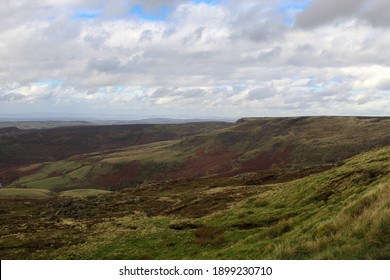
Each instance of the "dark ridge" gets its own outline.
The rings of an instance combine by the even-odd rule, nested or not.
[[[16,127],[13,126],[11,127],[0,128],[0,135],[4,135],[15,134],[20,133],[22,130]]]
[[[74,155],[122,148],[131,146],[151,143],[161,141],[176,140],[185,137],[229,126],[232,124],[220,122],[208,122],[206,123],[174,124],[160,125],[146,124],[87,126],[61,127],[45,129],[39,129],[21,130],[17,128],[6,128],[0,130],[0,168],[15,166],[39,162],[60,160]]]

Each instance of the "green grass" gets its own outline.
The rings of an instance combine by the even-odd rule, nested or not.
[[[98,196],[98,195],[111,193],[112,192],[103,190],[95,189],[76,189],[74,190],[65,191],[60,193],[59,192],[59,196],[64,197],[75,197],[79,198],[88,197]]]
[[[115,226],[111,223],[102,224],[96,228],[97,232],[112,229],[97,240],[91,240],[78,252],[79,257],[135,259],[139,258],[162,259],[373,259],[390,259],[390,175],[390,148],[360,155],[340,167],[290,183],[275,185],[272,191],[265,192],[234,205],[229,209],[195,220],[206,227],[217,229],[220,239],[196,236],[196,230],[173,231],[168,225],[173,222],[173,217],[150,218],[142,217],[135,221],[131,218],[117,220]],[[135,225],[136,229],[127,229],[130,224]]]
[[[51,191],[42,189],[32,189],[6,188],[2,188],[4,189],[0,189],[0,199],[22,198],[26,198],[41,199],[47,198],[53,196],[53,194]]]
[[[223,250],[225,258],[241,255],[237,249],[246,251],[251,258],[286,259],[367,259],[390,258],[390,148],[361,155],[347,162],[344,166],[296,181],[278,186],[274,191],[263,194],[238,207],[233,208],[206,220],[208,224],[231,230],[236,224],[251,225],[255,231],[238,231],[242,239],[242,245],[228,247]],[[216,255],[205,255],[212,258]],[[259,200],[260,204],[253,203]]]
[[[114,152],[106,153],[87,154],[85,159],[76,161],[71,159],[45,163],[38,166],[35,164],[30,166],[24,167],[23,171],[27,171],[34,168],[41,167],[36,172],[22,177],[13,182],[10,186],[12,187],[21,186],[29,188],[52,189],[67,187],[78,189],[80,185],[87,187],[93,186],[96,179],[109,175],[115,170],[119,170],[121,166],[123,166],[135,160],[142,160],[142,165],[140,168],[140,176],[139,180],[144,180],[173,169],[180,168],[180,160],[183,156],[169,148],[178,141],[162,141],[164,142],[153,143],[119,150]]]
[[[29,237],[27,234],[20,237],[27,244],[33,240],[48,240],[53,244],[59,243],[58,247],[32,251],[23,257],[42,259],[390,259],[390,146],[359,155],[330,170],[290,182],[271,185],[224,187],[213,188],[196,181],[182,185],[164,185],[121,192],[89,199],[95,204],[87,211],[91,211],[101,203],[105,203],[104,211],[114,211],[120,206],[126,205],[106,219],[101,219],[94,214],[84,219],[58,218],[57,224],[58,230],[42,228]],[[229,191],[234,191],[235,200],[224,207],[195,218],[188,217],[186,211],[167,214],[162,210],[157,214],[148,214],[148,209],[152,207],[152,203],[173,203],[171,208],[188,199],[184,209],[190,209],[205,200],[211,209],[221,194],[226,194],[225,198],[229,198]],[[68,246],[67,240],[72,244],[71,236],[77,235],[83,242]],[[9,250],[7,258],[18,256],[18,251]],[[83,196],[76,203],[86,203],[88,199]],[[69,225],[69,230],[64,234],[60,233]],[[5,234],[0,240],[8,240],[9,236]],[[182,224],[181,228],[171,226]]]
[[[174,150],[172,147],[173,145],[178,143],[178,140],[174,140],[170,141],[163,141],[149,144],[141,145],[121,150],[106,154],[102,160],[102,162],[113,164],[115,164],[137,160],[142,161],[151,161],[162,162],[174,160],[182,157],[179,151]]]
[[[52,189],[60,187],[64,187],[68,185],[71,181],[69,177],[65,176],[60,176],[56,177],[48,178],[45,179],[24,183],[23,184],[24,187],[34,189]]]
[[[53,180],[50,177],[55,173],[57,174],[52,178],[65,176],[68,173],[74,171],[77,177],[77,169],[81,169],[82,164],[80,162],[72,161],[59,161],[57,162],[52,162],[39,165],[35,164],[23,168],[21,171],[27,171],[30,169],[39,168],[38,171],[30,175],[24,176],[13,182],[11,186],[21,185],[25,185],[29,187],[36,188],[47,188],[45,187],[40,187],[39,184],[48,185],[47,189],[53,186],[52,182],[59,181],[58,178]],[[80,171],[78,172],[83,172],[83,169]]]
[[[17,188],[4,188],[0,190],[0,199],[19,198],[23,198],[27,199],[34,198],[47,198],[56,196],[57,194],[49,190],[45,189],[39,189]],[[61,197],[73,197],[80,198],[98,196],[98,195],[111,193],[110,191],[95,189],[76,189],[74,190],[64,191],[58,194]]]
[[[79,168],[67,174],[70,178],[81,180],[86,178],[93,167],[89,165],[87,165]]]

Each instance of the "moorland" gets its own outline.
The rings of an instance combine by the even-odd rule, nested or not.
[[[10,127],[0,128],[0,214],[0,253],[3,259],[390,259],[390,117],[292,117],[288,118],[243,118],[234,123],[218,122],[198,122],[178,124],[80,125],[38,129]]]

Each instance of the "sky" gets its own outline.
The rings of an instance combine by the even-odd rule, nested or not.
[[[0,116],[11,115],[56,117],[54,116],[113,118],[117,119],[158,117],[181,118],[236,118],[248,116],[261,117],[316,115],[390,115],[390,1],[386,0],[239,0],[158,0],[0,0]]]

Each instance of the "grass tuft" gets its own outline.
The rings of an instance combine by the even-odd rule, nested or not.
[[[225,242],[225,238],[223,230],[219,228],[211,227],[202,227],[195,230],[195,232],[196,242],[201,245],[221,245]]]

